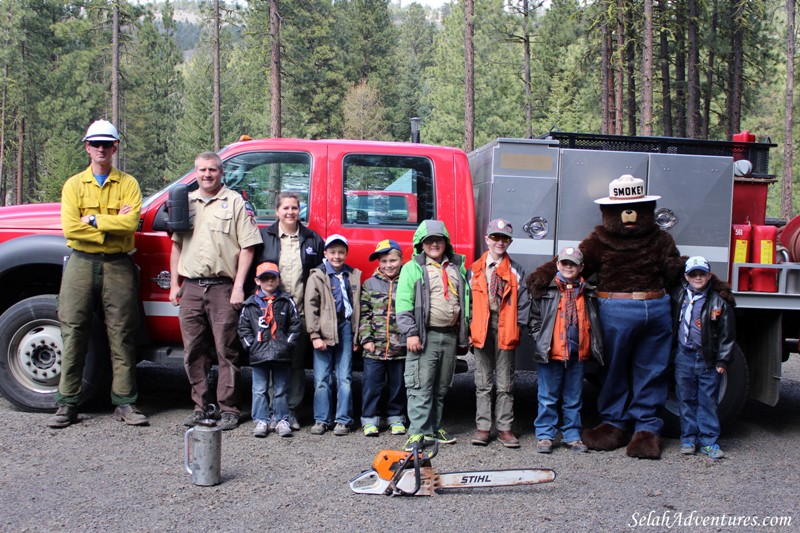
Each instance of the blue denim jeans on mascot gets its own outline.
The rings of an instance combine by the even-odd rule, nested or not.
[[[406,397],[404,378],[405,359],[384,360],[364,358],[363,362],[362,393],[362,412],[361,421],[362,425],[371,424],[378,425],[380,420],[380,401],[385,383],[387,386],[387,397],[386,410],[388,423],[399,422],[405,423]]]
[[[561,427],[564,442],[571,442],[580,440],[581,426],[582,390],[584,375],[583,363],[578,361],[570,361],[566,367],[563,361],[552,360],[548,364],[540,363],[537,368],[538,390],[538,414],[534,423],[537,439],[555,439],[558,422],[558,402],[562,399],[562,409],[563,423]]]
[[[605,365],[601,370],[602,386],[597,402],[601,420],[626,431],[632,422],[634,431],[647,431],[660,434],[663,427],[663,420],[657,416],[657,410],[666,403],[667,385],[666,375],[672,341],[672,328],[669,296],[656,299],[644,300],[598,298],[599,316],[603,331]]]
[[[269,396],[267,395],[270,373],[272,376],[273,386],[272,411],[277,421],[288,419],[289,415],[288,396],[291,371],[291,364],[287,363],[265,363],[252,366],[252,417],[254,421],[269,422],[270,414]]]
[[[314,350],[314,358],[313,365],[315,387],[313,408],[315,421],[324,423],[330,427],[334,421],[350,426],[354,423],[352,418],[353,406],[351,389],[352,349],[353,337],[351,323],[347,320],[338,325],[339,343],[324,350]],[[335,421],[334,418],[333,387],[334,375],[336,380],[336,386]]]
[[[681,444],[697,444],[701,446],[709,446],[716,443],[720,434],[720,425],[717,413],[717,401],[721,376],[716,371],[715,367],[707,368],[703,354],[699,352],[689,351],[679,344],[676,352],[675,365],[676,392],[679,403],[681,419]]]

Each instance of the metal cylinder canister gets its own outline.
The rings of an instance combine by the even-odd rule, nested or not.
[[[731,272],[729,278],[731,281],[734,267],[735,269],[735,263],[745,263],[749,262],[752,227],[750,224],[734,224],[732,230],[731,257]],[[750,290],[750,269],[746,268],[740,268],[739,271],[738,285],[735,290],[742,291],[746,291]]]
[[[186,431],[184,442],[184,457],[185,469],[190,475],[193,483],[200,486],[212,486],[221,482],[221,452],[222,430],[211,421],[211,425],[198,424]]]
[[[752,263],[768,264],[775,264],[776,258],[777,227],[765,225],[753,225],[751,260]],[[777,292],[777,272],[775,269],[761,268],[753,268],[750,274],[751,282],[750,290],[758,292]]]

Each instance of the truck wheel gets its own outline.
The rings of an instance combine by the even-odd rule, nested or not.
[[[721,381],[718,405],[718,416],[722,425],[732,422],[740,412],[748,396],[749,384],[749,371],[745,357],[738,344],[734,346],[733,359]],[[679,406],[675,394],[674,367],[670,367],[669,376],[670,385],[667,403],[662,414],[665,425],[664,435],[679,437],[680,433],[680,417]]]
[[[61,373],[62,342],[55,295],[43,295],[29,298],[16,303],[0,316],[0,392],[11,402],[21,409],[32,411],[47,411],[56,408],[55,397]],[[108,350],[101,327],[93,327],[93,333],[89,343],[82,384],[81,404],[87,401],[107,382],[108,368]]]

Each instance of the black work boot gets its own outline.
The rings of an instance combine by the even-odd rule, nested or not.
[[[78,421],[77,406],[72,404],[64,404],[59,406],[55,414],[47,420],[47,426],[51,428],[64,428]]]

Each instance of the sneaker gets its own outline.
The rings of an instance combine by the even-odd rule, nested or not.
[[[311,427],[310,433],[314,435],[321,435],[325,433],[328,429],[328,427],[325,423],[321,422],[316,422],[312,428]]]
[[[369,437],[375,437],[379,435],[379,430],[377,426],[373,424],[365,424],[363,428],[364,436]]]
[[[434,434],[431,439],[443,444],[452,444],[456,443],[457,439],[451,435],[444,429],[438,429]]]
[[[267,422],[263,421],[257,421],[253,432],[253,436],[258,438],[262,438],[266,437],[269,431],[269,427]]]
[[[268,424],[271,431],[275,431],[277,427],[278,422],[274,414],[270,415]]]
[[[540,439],[537,443],[537,452],[540,453],[547,454],[551,453],[553,445],[552,440],[548,439]]]
[[[424,447],[424,435],[420,434],[412,434],[407,440],[404,445],[404,451],[412,451],[415,444],[419,450]]]
[[[406,435],[407,429],[403,422],[396,421],[390,424],[391,434],[394,435]]]
[[[720,459],[724,457],[724,453],[717,444],[712,444],[714,445],[704,446],[700,448],[700,452],[708,456],[714,460]]]
[[[576,452],[585,453],[589,451],[587,446],[580,440],[565,442],[565,446],[571,449]]]
[[[64,404],[59,406],[54,415],[47,420],[47,426],[51,428],[64,428],[78,421],[77,410],[77,406],[72,404]]]
[[[288,421],[286,420],[282,420],[277,423],[276,428],[276,433],[281,437],[293,437],[292,430]]]
[[[222,412],[219,426],[222,430],[226,431],[234,429],[238,426],[239,422],[237,413],[232,412]]]
[[[695,455],[696,451],[696,445],[693,443],[682,443],[680,447],[680,453],[683,455]]]
[[[301,427],[299,422],[295,415],[290,415],[288,419],[289,426],[292,431],[299,431]]]
[[[196,426],[200,421],[206,419],[205,414],[201,411],[193,411],[191,415],[184,419],[183,426],[191,427]]]
[[[126,424],[130,425],[139,426],[149,425],[149,421],[147,417],[138,410],[135,404],[124,404],[116,407],[114,415],[117,420],[122,421]]]
[[[344,436],[349,435],[350,431],[349,427],[342,423],[337,423],[335,426],[333,431],[335,436]]]

